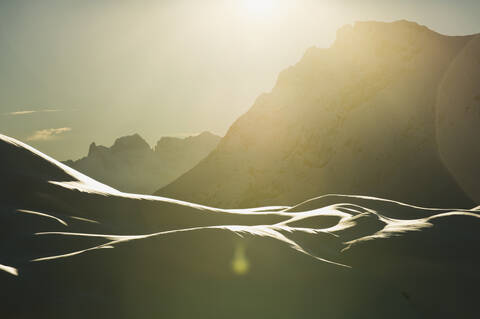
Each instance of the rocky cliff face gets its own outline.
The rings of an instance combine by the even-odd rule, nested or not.
[[[89,148],[88,156],[76,161],[68,161],[64,163],[87,175],[122,191],[128,192],[150,194],[160,187],[164,186],[191,168],[207,155],[218,143],[221,138],[208,132],[185,138],[163,137],[153,150],[139,134],[122,137],[116,140],[110,148],[92,143]]]
[[[340,193],[378,196],[417,204],[441,206],[471,206],[472,202],[458,185],[440,159],[436,139],[436,115],[437,93],[445,73],[462,49],[472,40],[474,36],[456,37],[443,36],[415,23],[404,21],[390,23],[360,22],[340,29],[334,44],[329,49],[310,48],[297,64],[281,72],[272,92],[259,96],[251,109],[234,123],[215,151],[193,169],[156,194],[225,207],[260,205],[269,203],[289,204],[327,193]]]

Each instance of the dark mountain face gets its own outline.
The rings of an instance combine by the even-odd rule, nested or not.
[[[224,207],[252,206],[271,203],[290,204],[323,194],[335,193],[372,195],[427,206],[471,207],[473,203],[453,178],[440,159],[436,138],[436,114],[437,92],[445,73],[454,59],[474,36],[456,37],[443,36],[415,23],[403,21],[393,23],[363,22],[341,28],[332,47],[327,49],[310,48],[298,64],[282,71],[272,92],[260,96],[249,111],[234,123],[215,151],[191,170],[155,194]]]
[[[65,164],[115,188],[126,192],[150,194],[160,187],[169,183],[191,168],[202,159],[207,156],[209,152],[217,146],[220,137],[204,131],[201,135],[184,138],[164,137],[157,144],[153,151],[146,141],[138,134],[122,137],[116,140],[110,148],[92,143],[89,148],[88,156],[76,161],[66,161]]]

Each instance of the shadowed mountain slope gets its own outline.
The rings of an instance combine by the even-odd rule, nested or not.
[[[198,135],[185,138],[163,137],[158,141],[154,149],[151,149],[147,142],[138,134],[122,137],[116,140],[110,148],[92,143],[87,156],[76,161],[68,161],[64,163],[71,167],[123,191],[135,193],[150,194],[160,187],[169,183],[191,168],[208,155],[218,144],[220,137],[208,132],[204,132]]]
[[[437,140],[442,160],[459,183],[477,203],[480,203],[480,164],[480,144],[477,140],[480,136],[480,35],[476,35],[462,50],[456,57],[445,74],[438,90],[437,103]]]
[[[2,318],[187,318],[310,318],[478,318],[477,307],[480,257],[478,253],[480,218],[478,211],[418,207],[380,198],[339,195],[321,196],[291,207],[268,207],[239,210],[226,210],[160,197],[122,193],[76,171],[16,140],[0,135],[0,286],[1,312]]]
[[[438,91],[447,70],[474,36],[453,37],[441,35],[413,22],[398,21],[393,23],[371,22],[360,22],[341,28],[333,45],[329,49],[311,48],[297,64],[281,72],[272,91],[258,97],[251,109],[234,123],[214,151],[191,170],[167,186],[159,190],[156,194],[212,205],[227,207],[245,207],[275,203],[289,205],[322,194],[336,193],[361,194],[389,198],[427,206],[458,207],[472,207],[473,202],[458,184],[440,158],[436,138],[436,111]]]

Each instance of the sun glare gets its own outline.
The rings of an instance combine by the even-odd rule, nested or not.
[[[268,14],[272,12],[273,8],[273,0],[244,0],[244,5],[246,10],[250,15],[263,16]]]

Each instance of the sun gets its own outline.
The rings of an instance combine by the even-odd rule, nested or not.
[[[244,6],[248,14],[258,16],[263,16],[271,13],[273,9],[274,4],[274,0],[244,0]]]

